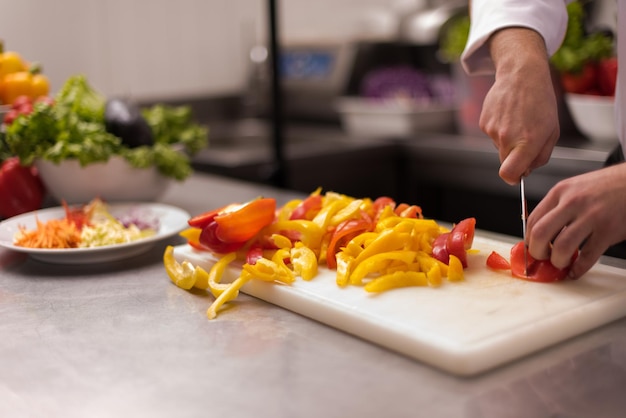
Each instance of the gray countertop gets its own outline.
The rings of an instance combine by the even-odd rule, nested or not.
[[[0,417],[347,417],[618,417],[626,408],[626,318],[617,321],[474,378],[457,378],[408,358],[244,294],[217,321],[208,321],[204,315],[212,299],[204,294],[181,291],[169,281],[160,261],[165,244],[180,242],[177,237],[156,245],[151,251],[131,259],[101,265],[79,266],[45,264],[6,250],[0,250]],[[295,198],[297,194],[197,173],[184,183],[172,186],[160,201],[187,209],[192,215],[234,201],[244,201],[262,194],[278,198],[279,203]],[[606,260],[624,268],[624,260]]]

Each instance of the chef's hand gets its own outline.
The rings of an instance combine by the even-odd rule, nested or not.
[[[521,28],[508,28],[496,32],[490,39],[490,50],[496,69],[495,82],[485,98],[479,123],[482,130],[491,137],[498,150],[501,164],[499,174],[504,181],[510,184],[518,184],[521,176],[527,175],[534,169],[547,163],[560,134],[556,98],[554,92],[546,48],[542,37],[533,30]]]
[[[550,190],[529,216],[527,233],[530,254],[537,259],[549,259],[557,268],[563,268],[569,265],[573,254],[580,248],[579,256],[572,265],[570,272],[570,278],[577,278],[589,270],[610,246],[626,239],[626,224],[624,216],[626,212],[626,162],[617,165],[563,180]]]

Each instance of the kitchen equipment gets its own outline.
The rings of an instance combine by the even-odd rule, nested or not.
[[[242,287],[243,292],[416,359],[456,375],[474,375],[514,360],[612,321],[626,315],[626,277],[624,270],[604,265],[596,265],[579,280],[546,284],[513,279],[509,273],[491,271],[485,265],[487,256],[494,250],[507,256],[511,246],[510,242],[482,236],[478,230],[472,247],[479,252],[469,254],[469,266],[465,272],[465,282],[445,283],[439,288],[416,287],[392,290],[381,294],[369,294],[360,287],[341,288],[336,285],[334,272],[321,268],[317,277],[310,281],[298,280],[289,286],[253,281]],[[175,247],[175,257],[180,261],[185,260],[208,269],[216,261],[208,253],[196,252],[187,245]],[[227,275],[233,280],[238,274],[239,268],[227,268]],[[231,314],[233,310],[220,312],[225,316]]]
[[[280,46],[280,59],[278,65],[281,83],[281,94],[284,101],[283,110],[286,118],[320,121],[336,120],[336,112],[332,105],[334,101],[344,90],[352,66],[354,50],[354,45],[348,42],[323,42],[297,42],[285,43]],[[255,99],[258,108],[255,112],[262,115],[271,112],[271,105],[268,101],[268,95],[264,94],[259,98]],[[269,92],[269,77],[261,77],[252,83],[262,92]],[[253,66],[258,67],[263,62],[255,62]]]
[[[527,215],[528,217],[527,202],[525,192],[525,186],[524,177],[521,177],[520,182],[521,213],[522,227],[522,233],[524,244],[524,266],[525,264],[524,274],[528,276],[528,258],[527,231]]]
[[[405,40],[412,43],[420,45],[429,45],[436,44],[439,40],[442,28],[454,17],[462,13],[467,13],[467,2],[459,0],[446,0],[442,1],[430,0],[425,7],[420,8],[411,15],[404,19],[401,31],[401,37]]]

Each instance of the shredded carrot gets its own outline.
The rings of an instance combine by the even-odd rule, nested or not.
[[[81,234],[75,223],[65,218],[63,219],[53,219],[43,223],[37,218],[37,228],[30,231],[20,225],[20,233],[14,243],[17,246],[32,248],[60,249],[65,248],[77,248],[81,240]]]

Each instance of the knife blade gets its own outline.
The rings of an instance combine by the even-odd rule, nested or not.
[[[527,218],[528,214],[527,207],[527,202],[525,192],[525,187],[524,178],[522,175],[520,182],[521,211],[522,229],[522,233],[524,244],[524,266],[525,264],[524,275],[527,276],[528,274],[528,254],[527,231]]]

